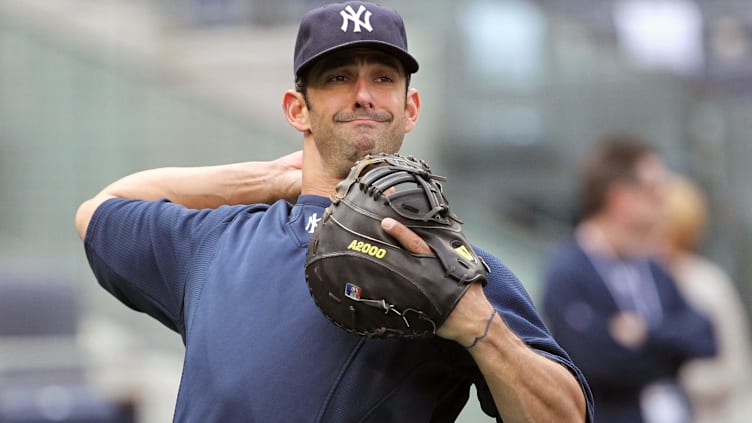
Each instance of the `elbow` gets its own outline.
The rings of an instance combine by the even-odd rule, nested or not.
[[[590,410],[589,403],[587,399],[583,388],[581,388],[578,383],[578,388],[574,398],[574,402],[570,421],[577,422],[590,422],[590,419],[592,411]]]
[[[81,240],[84,240],[92,217],[94,213],[101,204],[107,200],[116,197],[107,193],[101,193],[98,195],[82,203],[77,210],[75,216],[75,227]]]
[[[101,193],[98,195],[82,203],[77,210],[75,216],[75,227],[81,240],[84,240],[92,217],[94,213],[101,204],[107,200],[116,197],[107,193]]]
[[[100,204],[111,196],[97,196],[84,202],[79,206],[75,214],[75,228],[81,240],[84,240],[92,217],[95,211]]]
[[[76,230],[81,240],[84,240],[87,232],[89,222],[91,218],[91,214],[89,210],[90,207],[89,204],[91,200],[87,200],[79,206],[75,214],[75,218],[74,222]]]

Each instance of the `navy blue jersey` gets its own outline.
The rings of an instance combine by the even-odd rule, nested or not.
[[[309,236],[331,201],[320,196],[301,196],[294,206],[282,200],[272,205],[226,206],[210,210],[192,210],[169,202],[111,199],[100,205],[92,217],[85,241],[87,257],[99,283],[127,306],[149,314],[180,334],[187,348],[175,415],[175,422],[319,422],[403,422],[454,421],[468,399],[470,385],[475,383],[483,410],[494,417],[497,413],[492,398],[471,356],[458,344],[439,338],[417,341],[367,339],[347,333],[329,322],[314,305],[304,278],[304,264]],[[563,350],[553,341],[516,277],[497,258],[479,250],[492,269],[485,293],[513,331],[536,351],[565,365],[578,377],[592,407],[586,383]]]
[[[622,346],[610,335],[609,326],[610,318],[626,307],[612,294],[594,263],[576,241],[570,240],[561,245],[551,258],[547,271],[542,311],[556,339],[568,352],[587,377],[596,402],[597,421],[608,423],[638,423],[643,421],[640,406],[640,395],[643,388],[657,381],[675,381],[680,366],[688,359],[709,356],[715,353],[714,335],[710,322],[694,310],[682,299],[673,279],[654,262],[649,262],[649,270],[662,314],[660,321],[650,325],[646,341],[641,347],[633,349]]]

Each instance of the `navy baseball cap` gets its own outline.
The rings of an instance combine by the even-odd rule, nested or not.
[[[356,47],[368,47],[378,49],[394,56],[401,61],[408,73],[416,73],[419,67],[415,58],[408,53],[406,32],[402,18],[395,10],[371,3],[354,1],[345,3],[331,4],[310,11],[303,16],[299,28],[295,46],[294,59],[294,71],[296,78],[317,59],[326,54],[343,48]]]

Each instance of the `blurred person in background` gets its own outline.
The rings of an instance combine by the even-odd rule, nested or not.
[[[679,369],[688,359],[711,356],[716,352],[711,322],[685,303],[670,275],[651,258],[654,232],[662,217],[666,167],[657,152],[642,140],[629,134],[617,134],[603,138],[590,153],[583,167],[581,193],[582,219],[575,229],[574,236],[559,247],[548,263],[545,279],[542,312],[555,338],[569,353],[589,381],[595,400],[597,423],[686,423],[690,421],[689,404],[677,382]]]
[[[681,292],[690,304],[710,318],[715,330],[719,353],[715,357],[692,360],[685,364],[680,371],[680,381],[691,401],[695,423],[740,423],[749,421],[749,415],[743,415],[741,408],[749,381],[750,363],[751,357],[748,320],[738,293],[733,283],[725,271],[698,252],[703,240],[709,211],[705,195],[693,181],[683,175],[675,174],[669,178],[665,193],[666,197],[665,220],[657,232],[659,255],[679,286]]]
[[[304,266],[308,242],[339,184],[355,162],[368,154],[396,153],[419,117],[420,97],[409,85],[410,75],[418,70],[418,62],[409,54],[402,19],[395,11],[368,3],[332,4],[307,13],[300,23],[294,58],[295,89],[283,93],[283,110],[290,125],[302,134],[303,150],[277,160],[193,168],[162,168],[132,174],[113,183],[78,208],[76,225],[93,271],[102,286],[129,307],[149,314],[182,335],[186,350],[174,421],[217,422],[255,421],[260,422],[446,422],[455,420],[467,401],[471,384],[476,386],[483,411],[506,422],[541,421],[590,422],[592,402],[584,378],[548,332],[519,280],[494,256],[481,251],[491,270],[486,286],[472,284],[434,337],[427,340],[369,339],[345,332],[328,321],[314,304],[305,281]],[[423,239],[393,219],[384,219],[381,227],[414,254],[432,254]]]

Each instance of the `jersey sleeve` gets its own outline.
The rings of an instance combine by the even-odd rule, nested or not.
[[[572,361],[566,351],[560,347],[549,332],[539,314],[535,308],[532,300],[514,273],[509,269],[497,258],[478,248],[474,247],[486,262],[491,270],[488,282],[484,290],[487,297],[513,332],[534,351],[564,366],[574,375],[581,387],[587,404],[587,422],[592,422],[593,410],[593,398],[587,382],[583,374]],[[490,392],[484,381],[475,381],[479,400],[484,411],[491,416],[498,415]]]
[[[188,273],[192,263],[199,259],[196,254],[207,255],[207,250],[200,248],[200,242],[218,235],[223,222],[229,218],[233,209],[228,207],[211,210],[192,210],[165,200],[156,201],[129,200],[114,198],[102,203],[92,216],[84,242],[87,258],[98,283],[128,307],[152,316],[168,327],[184,335],[183,308]]]

